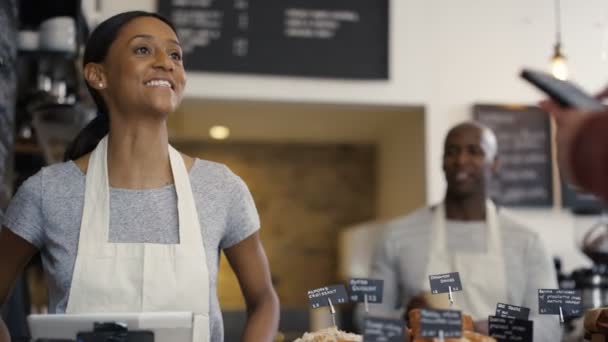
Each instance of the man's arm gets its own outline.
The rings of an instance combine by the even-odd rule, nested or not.
[[[369,305],[369,315],[382,317],[401,318],[399,309],[401,305],[400,288],[398,273],[389,241],[383,234],[383,235],[376,244],[372,258],[370,267],[370,273],[369,277],[375,279],[381,279],[384,281],[383,298],[382,303],[374,304]],[[358,327],[362,329],[363,323],[363,319],[366,315],[363,303],[356,306],[355,316],[355,320]]]
[[[535,234],[528,244],[525,252],[526,278],[527,279],[523,306],[530,308],[530,319],[534,321],[534,325],[533,329],[535,342],[552,342],[561,340],[562,330],[560,326],[558,317],[551,315],[539,315],[538,310],[538,289],[557,289],[558,287],[556,274],[553,263],[542,242],[539,236]]]

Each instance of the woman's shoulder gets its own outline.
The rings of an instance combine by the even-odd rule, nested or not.
[[[67,184],[72,184],[75,177],[83,176],[79,169],[73,161],[57,163],[42,167],[39,171],[29,177],[21,186],[30,188],[34,187],[43,186],[46,188],[58,186],[64,186]],[[70,179],[70,182],[66,182],[66,179]]]
[[[216,190],[224,192],[230,189],[234,189],[245,184],[239,175],[238,175],[226,165],[222,163],[198,158],[195,158],[193,165],[189,173],[193,188],[203,191]]]
[[[61,206],[65,206],[65,201],[71,199],[76,199],[75,194],[84,188],[84,178],[73,162],[67,162],[54,164],[44,167],[21,184],[17,192],[13,197],[6,212],[5,223],[6,225],[16,231],[20,230],[24,234],[33,229],[37,230],[36,234],[41,233],[44,226],[46,212],[50,208],[57,208]],[[27,235],[27,240],[33,243],[37,246],[42,246],[41,235]]]

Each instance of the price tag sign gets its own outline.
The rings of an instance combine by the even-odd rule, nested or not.
[[[565,317],[577,317],[582,316],[583,312],[582,301],[582,297],[580,291],[576,290],[541,289],[538,290],[539,304],[539,313],[547,315],[560,315],[560,307],[561,309],[561,314]]]
[[[459,338],[462,334],[462,317],[460,311],[450,310],[438,310],[420,309],[420,321],[421,337],[439,337],[442,332],[444,338]]]
[[[331,300],[332,305],[348,303],[348,298],[345,286],[343,285],[332,285],[330,286],[324,287],[308,291],[308,296],[311,307],[314,309],[325,306],[329,306],[329,300]]]
[[[364,332],[363,341],[368,342],[402,342],[405,340],[404,331],[404,322],[401,320],[377,318],[373,317],[367,317],[364,321]]]
[[[488,323],[488,332],[490,336],[495,338],[499,342],[509,342],[513,341],[522,342],[533,342],[533,321],[501,317],[489,316]]]
[[[367,303],[382,303],[383,289],[383,280],[374,279],[354,278],[349,281],[348,286],[349,294],[349,298],[351,302],[365,302],[367,295]]]
[[[529,318],[530,309],[529,308],[512,305],[501,303],[497,303],[496,312],[496,317],[509,318],[513,318],[525,320],[528,320]]]
[[[454,272],[452,273],[440,274],[434,275],[430,275],[429,277],[431,292],[433,294],[447,293],[450,292],[461,291],[462,289],[461,281],[458,272]]]

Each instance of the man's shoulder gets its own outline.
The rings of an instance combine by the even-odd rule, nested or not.
[[[418,209],[411,213],[396,218],[386,222],[384,226],[384,235],[385,239],[391,239],[407,235],[418,235],[422,232],[428,232],[430,223],[432,216],[432,207],[424,207]]]
[[[536,240],[540,238],[539,233],[533,229],[530,225],[526,223],[520,218],[513,214],[506,211],[501,211],[498,216],[501,232],[508,235],[508,240],[513,241],[522,242],[527,241]]]

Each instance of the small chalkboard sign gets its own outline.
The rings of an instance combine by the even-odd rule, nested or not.
[[[493,178],[489,188],[489,196],[500,205],[509,206],[526,206],[547,207],[553,205],[553,190],[551,144],[551,130],[549,116],[538,107],[528,106],[484,105],[475,105],[473,109],[475,120],[489,127],[496,134],[498,145],[498,160],[500,164],[500,169],[497,175]]]
[[[361,303],[366,301],[369,303],[382,303],[383,289],[383,280],[375,279],[357,278],[349,280],[348,287],[351,302],[359,302]]]
[[[402,320],[371,317],[367,317],[364,321],[363,342],[403,342],[405,338],[404,333],[404,323]]]
[[[453,292],[462,290],[462,286],[458,271],[450,273],[433,275],[429,276],[430,285],[432,294],[436,294]]]
[[[533,321],[501,317],[489,316],[488,323],[488,334],[499,342],[510,342],[514,341],[521,342],[533,342]]]
[[[507,318],[512,318],[517,319],[528,320],[529,316],[530,310],[529,308],[523,307],[507,304],[501,303],[497,303],[496,312],[496,317]]]
[[[348,296],[344,285],[333,285],[324,287],[308,291],[308,296],[311,308],[315,309],[320,307],[348,303]]]
[[[462,336],[462,317],[460,311],[450,310],[438,310],[420,309],[420,337],[440,337],[442,334],[444,338],[457,338]]]
[[[547,315],[560,315],[564,317],[578,317],[583,314],[582,299],[581,292],[577,290],[540,289],[538,290],[539,302],[539,313]]]

